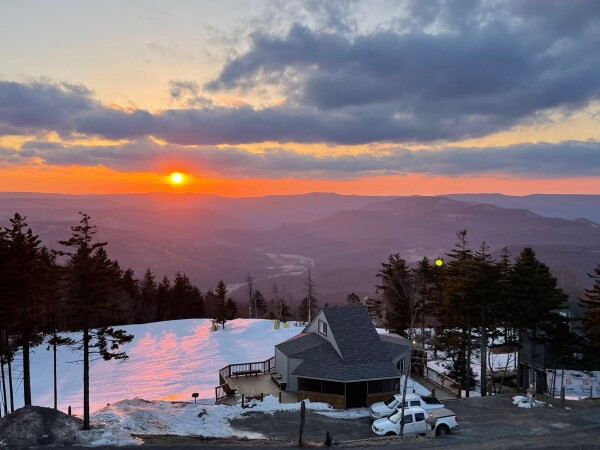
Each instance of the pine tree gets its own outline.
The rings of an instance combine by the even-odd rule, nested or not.
[[[401,258],[399,254],[393,254],[388,257],[388,261],[381,264],[382,266],[376,276],[380,279],[380,284],[376,286],[377,292],[381,294],[384,309],[383,322],[384,327],[392,332],[408,338],[408,331],[410,318],[409,309],[409,299],[407,296],[406,287],[411,277],[410,270],[405,260]]]
[[[361,301],[360,297],[354,292],[351,292],[347,297],[347,304],[352,306],[354,305],[358,305],[362,304]]]
[[[89,362],[91,354],[99,354],[104,360],[128,358],[125,352],[119,351],[120,345],[130,342],[134,337],[125,332],[108,326],[119,306],[112,301],[121,284],[120,269],[116,263],[108,259],[104,247],[107,242],[94,242],[94,236],[98,229],[90,223],[90,217],[82,212],[79,226],[70,227],[73,233],[69,240],[59,241],[61,245],[70,248],[72,252],[62,252],[70,257],[66,270],[67,296],[70,304],[71,318],[71,328],[82,330],[82,339],[76,343],[78,349],[83,352],[83,430],[89,430]]]
[[[258,290],[254,290],[252,297],[252,301],[254,305],[257,318],[263,318],[267,311],[267,304],[262,292]]]
[[[7,281],[5,294],[12,308],[13,318],[12,327],[15,333],[16,343],[22,347],[23,369],[23,382],[24,404],[31,405],[30,347],[38,345],[42,342],[42,315],[50,299],[43,283],[45,273],[52,268],[43,264],[49,261],[40,259],[41,242],[31,229],[27,229],[26,219],[15,212],[14,218],[10,219],[11,227],[5,228],[4,239],[7,245],[6,264],[4,271]]]
[[[511,318],[512,323],[518,331],[521,342],[523,337],[523,333],[527,332],[531,342],[531,361],[534,365],[537,357],[536,348],[537,344],[545,342],[553,341],[553,349],[561,347],[556,340],[565,328],[559,322],[568,322],[567,318],[558,313],[563,307],[568,297],[557,285],[556,278],[552,276],[548,267],[537,259],[535,252],[532,248],[524,248],[516,259],[509,276],[511,293],[518,310]]]
[[[157,285],[152,271],[148,268],[145,273],[140,288],[140,311],[141,323],[153,322],[157,318]]]
[[[164,275],[157,287],[156,296],[156,321],[163,321],[168,320],[173,316],[171,311],[172,307],[171,284],[169,278],[165,275]]]
[[[580,304],[584,309],[584,314],[580,324],[585,337],[584,346],[583,348],[584,352],[583,364],[590,369],[598,367],[600,363],[600,263],[594,269],[593,273],[587,275],[592,279],[594,283],[591,289],[585,289],[584,299],[580,299]]]
[[[220,280],[214,292],[214,305],[213,318],[216,320],[217,324],[221,324],[223,329],[225,328],[225,324],[228,320],[227,307],[227,295],[228,293],[224,281]]]

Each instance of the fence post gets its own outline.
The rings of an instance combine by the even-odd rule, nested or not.
[[[303,435],[305,420],[305,403],[304,399],[301,403],[301,420],[300,424],[299,441],[299,446],[302,447],[304,443],[303,440]]]
[[[241,406],[243,410],[244,407],[244,394],[242,394],[241,399]]]

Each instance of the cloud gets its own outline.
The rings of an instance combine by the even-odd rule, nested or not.
[[[533,122],[546,122],[556,113],[568,115],[600,100],[600,2],[526,1],[479,1],[449,2],[444,0],[391,2],[394,11],[387,20],[367,26],[357,24],[368,5],[342,0],[334,2],[277,2],[270,20],[295,11],[294,18],[304,22],[290,25],[284,33],[269,30],[265,22],[251,34],[248,49],[232,52],[217,78],[202,87],[192,80],[170,80],[171,108],[152,113],[141,109],[124,111],[110,108],[94,98],[92,92],[83,86],[45,81],[23,82],[0,81],[0,132],[7,134],[31,134],[39,136],[53,130],[65,139],[74,133],[113,139],[141,140],[153,136],[173,144],[203,146],[271,142],[354,144],[393,142],[399,144],[453,142],[486,135]],[[247,89],[256,92],[284,92],[286,101],[270,107],[222,106],[204,96],[203,88],[218,95]]]
[[[600,141],[567,141],[556,144],[544,143],[515,145],[503,147],[479,148],[450,147],[441,149],[433,148],[418,150],[411,150],[401,147],[353,155],[322,156],[315,154],[305,154],[283,148],[267,148],[258,153],[234,147],[163,145],[147,139],[123,144],[108,146],[71,146],[63,143],[31,141],[23,145],[20,150],[0,148],[0,164],[25,164],[30,161],[41,161],[50,165],[64,165],[103,166],[117,170],[137,172],[157,171],[163,162],[177,161],[189,171],[200,175],[231,178],[245,177],[274,178],[292,177],[310,179],[330,178],[345,179],[385,174],[416,174],[451,176],[478,176],[489,174],[512,176],[532,176],[542,178],[560,178],[576,176],[600,177]]]

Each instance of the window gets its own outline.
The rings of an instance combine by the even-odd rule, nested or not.
[[[411,407],[416,406],[420,406],[420,401],[416,400],[412,400],[414,401],[410,401],[410,405]]]
[[[404,418],[403,422],[404,424],[411,423],[413,422],[413,418],[411,414],[407,415],[405,415]]]
[[[327,324],[323,321],[319,320],[318,323],[318,331],[322,334],[326,336],[327,336]]]
[[[425,414],[423,413],[416,413],[415,416],[415,421],[417,422],[424,421],[425,419]]]
[[[305,378],[299,378],[299,390],[315,392],[321,392],[321,380],[317,380]]]
[[[339,395],[344,395],[345,393],[345,388],[344,383],[338,382],[326,381],[322,381],[322,392],[325,393]]]
[[[405,360],[403,357],[399,362],[398,360],[397,366],[398,370],[402,373],[406,372],[405,371]]]
[[[382,380],[370,380],[368,383],[368,393],[378,393],[391,392],[395,392],[399,391],[398,386],[399,388],[399,379],[384,379]]]

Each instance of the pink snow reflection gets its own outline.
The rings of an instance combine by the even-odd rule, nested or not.
[[[201,398],[214,399],[214,387],[219,384],[218,370],[228,364],[269,359],[274,353],[274,345],[300,332],[299,328],[274,330],[272,321],[239,319],[226,323],[225,330],[211,331],[209,319],[193,319],[122,327],[134,335],[134,341],[122,348],[130,357],[124,361],[95,361],[91,363],[90,380],[90,398],[91,410],[95,411],[117,401],[137,397],[148,400],[166,400],[191,401],[192,392],[198,392]],[[81,366],[65,363],[77,357],[61,349],[59,368],[60,383],[59,388],[59,408],[64,411],[71,405],[74,413],[80,415],[82,411],[82,401]],[[51,353],[39,350],[35,355],[36,372],[45,374],[35,377],[35,391],[36,403],[43,406],[52,406],[52,376],[52,364]]]

